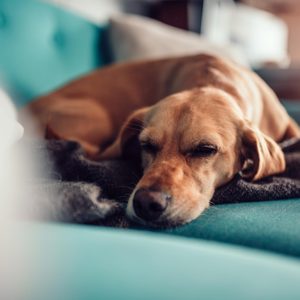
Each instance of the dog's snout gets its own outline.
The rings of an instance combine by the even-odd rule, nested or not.
[[[146,189],[139,189],[135,194],[133,200],[133,207],[136,215],[142,219],[148,221],[152,221],[158,219],[166,209],[171,198],[169,194],[157,191],[150,190]]]

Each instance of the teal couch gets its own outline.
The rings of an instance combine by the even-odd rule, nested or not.
[[[83,19],[42,1],[20,0],[0,0],[0,80],[13,95],[19,105],[23,105],[32,98],[56,88],[63,83],[75,77],[104,64],[100,46],[104,46],[102,42],[104,27],[98,27],[88,22]]]
[[[300,199],[220,205],[211,207],[199,218],[190,224],[180,227],[157,232],[109,229],[75,225],[25,224],[29,235],[38,246],[37,265],[47,269],[44,263],[45,258],[61,267],[56,270],[60,275],[53,279],[53,285],[49,287],[45,281],[39,279],[38,289],[35,276],[28,284],[30,299],[86,299],[266,299],[300,299]],[[77,16],[52,5],[35,0],[0,0],[0,82],[12,94],[18,105],[23,105],[35,97],[51,90],[71,79],[102,65],[107,62],[103,55],[103,39],[105,28],[96,26]],[[300,104],[286,102],[285,105],[291,114],[300,121]],[[64,296],[56,293],[63,290]],[[39,274],[42,270],[34,270]]]

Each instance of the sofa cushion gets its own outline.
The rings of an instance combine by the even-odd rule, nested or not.
[[[295,256],[300,257],[300,199],[291,199],[289,200],[231,204],[217,205],[210,208],[201,216],[193,222],[187,225],[173,229],[166,230],[166,232],[177,235],[188,237],[212,240],[268,250]]]
[[[19,104],[24,104],[30,99],[57,87],[69,80],[81,74],[89,71],[103,63],[103,59],[99,51],[99,47],[102,37],[103,28],[98,27],[86,21],[80,17],[55,6],[42,1],[32,0],[1,0],[0,5],[0,81],[4,83]]]
[[[298,300],[300,292],[299,280],[300,274],[300,264],[298,260],[272,255],[267,255],[258,251],[251,251],[210,242],[200,241],[196,242],[181,238],[155,236],[148,233],[139,233],[123,230],[85,227],[63,225],[21,224],[22,242],[23,256],[26,260],[27,270],[18,260],[21,271],[31,275],[26,277],[26,286],[19,283],[17,291],[26,288],[28,298],[21,299],[62,299],[66,300],[77,299],[142,299],[146,300],[159,299],[205,299],[240,300],[257,299],[272,300],[281,299]]]
[[[244,65],[248,65],[246,58],[240,50],[230,45],[220,46],[212,43],[202,36],[198,34],[178,29],[148,18],[134,15],[118,15],[110,19],[109,26],[109,37],[113,58],[115,61],[122,61],[142,59],[151,59],[182,55],[187,55],[201,53],[208,53],[225,56]]]

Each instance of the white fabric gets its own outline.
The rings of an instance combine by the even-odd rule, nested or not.
[[[16,111],[14,106],[8,96],[4,91],[0,89],[0,145],[0,154],[1,156],[1,151],[6,149],[14,142],[21,138],[23,134],[23,128],[17,121]]]

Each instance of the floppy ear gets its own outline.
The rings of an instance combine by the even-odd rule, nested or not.
[[[62,140],[64,139],[52,129],[49,124],[47,124],[45,129],[45,133],[44,135],[45,139],[49,139]]]
[[[285,171],[285,160],[284,155],[281,149],[277,143],[271,138],[262,133],[258,128],[247,126],[243,133],[242,141],[243,145],[242,152],[243,159],[242,162],[243,167],[240,173],[242,177],[248,180],[258,180],[273,174],[279,173]]]
[[[150,109],[147,107],[145,108],[139,109],[133,112],[127,119],[124,123],[114,143],[110,146],[98,157],[102,160],[106,159],[110,159],[123,157],[133,159],[140,159],[140,148],[138,138],[139,134],[143,128],[144,124],[144,119],[146,112]]]

